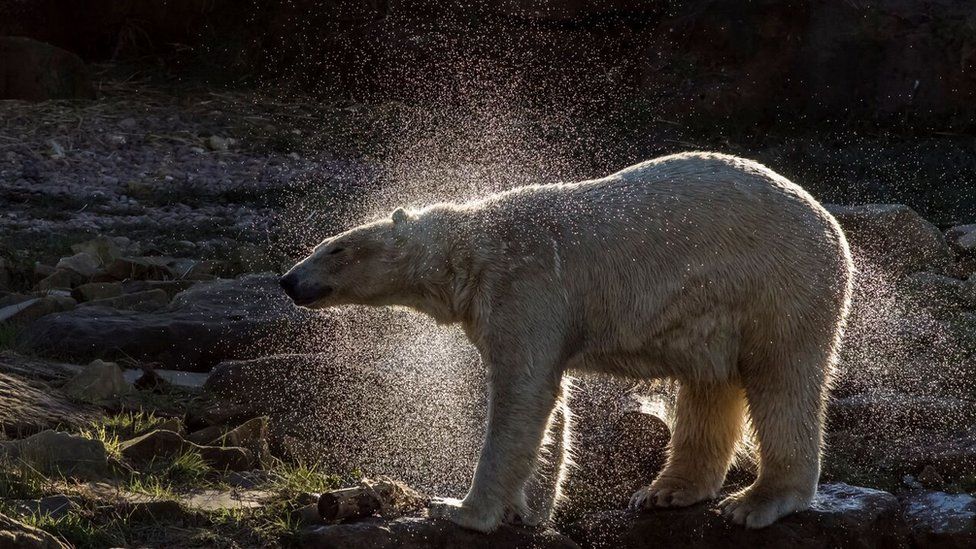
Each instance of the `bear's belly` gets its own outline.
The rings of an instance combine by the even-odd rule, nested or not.
[[[645,379],[666,378],[707,382],[723,382],[735,378],[740,336],[736,316],[729,311],[719,309],[680,319],[665,326],[625,323],[617,322],[597,335],[586,337],[579,352],[568,361],[567,368],[572,371],[599,373]]]

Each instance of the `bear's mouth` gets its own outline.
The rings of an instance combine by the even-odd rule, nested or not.
[[[317,288],[309,292],[301,292],[300,294],[291,296],[295,305],[306,307],[312,307],[329,297],[333,293],[334,289],[330,286],[323,287]]]

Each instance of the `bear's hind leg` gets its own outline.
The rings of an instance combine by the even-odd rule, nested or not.
[[[784,359],[742,374],[750,415],[759,443],[759,469],[757,479],[753,485],[725,499],[721,504],[724,514],[737,523],[752,528],[763,528],[785,515],[808,508],[815,494],[819,478],[826,377],[830,359],[821,349],[810,353],[783,353]]]
[[[741,437],[745,412],[744,399],[741,388],[731,384],[680,383],[676,407],[676,418],[667,464],[651,484],[635,493],[630,504],[634,508],[661,506],[687,506],[717,496],[727,473],[737,444]]]

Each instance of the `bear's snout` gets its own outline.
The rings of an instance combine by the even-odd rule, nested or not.
[[[293,273],[289,273],[279,278],[279,284],[285,292],[293,301],[297,302],[298,300],[297,292],[298,286],[298,277]]]
[[[325,298],[332,293],[332,288],[328,286],[320,286],[316,284],[301,284],[298,276],[294,273],[289,273],[279,278],[279,284],[288,296],[297,305],[308,305]]]

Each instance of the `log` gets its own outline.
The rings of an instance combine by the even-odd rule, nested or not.
[[[387,518],[398,516],[408,511],[423,508],[427,503],[427,498],[402,483],[385,478],[374,480],[364,478],[358,486],[327,492],[320,495],[317,506],[320,518],[327,521],[339,521],[370,516],[377,514]]]

